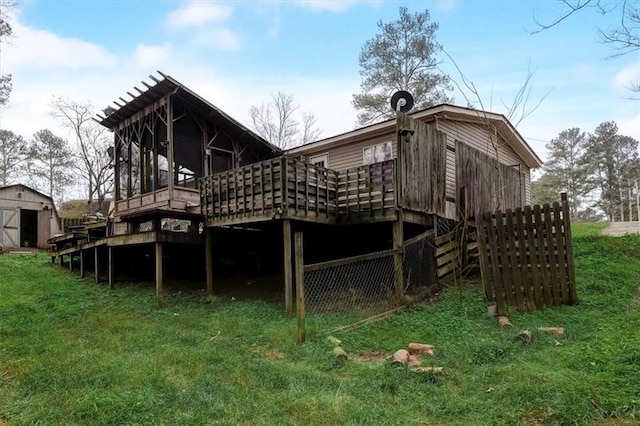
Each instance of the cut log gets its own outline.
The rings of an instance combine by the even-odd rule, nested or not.
[[[348,359],[348,355],[347,354],[341,346],[336,346],[333,350],[333,352],[336,358],[340,360],[345,361]]]
[[[497,316],[496,319],[499,327],[504,328],[512,328],[512,325],[509,320],[506,316]]]
[[[530,342],[532,338],[531,332],[528,330],[523,330],[518,333],[518,336],[521,340],[524,345],[528,345]]]
[[[434,348],[432,345],[417,343],[409,343],[408,348],[408,350],[409,354],[416,355],[426,355],[433,356],[435,352]]]
[[[414,372],[425,373],[443,373],[444,371],[444,367],[415,367],[417,368],[413,368],[410,370]]]
[[[565,330],[564,328],[560,327],[538,327],[539,332],[540,331],[547,332],[554,334],[564,334]]]
[[[409,361],[409,356],[410,356],[408,351],[404,349],[401,349],[396,351],[393,355],[393,359],[392,364],[399,364],[406,365]]]
[[[327,337],[327,340],[335,346],[340,346],[342,342],[338,339],[331,335]]]
[[[412,366],[419,366],[421,363],[417,356],[415,355],[410,355],[409,358],[408,364]]]

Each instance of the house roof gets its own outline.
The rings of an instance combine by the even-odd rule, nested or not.
[[[178,96],[186,101],[190,105],[201,112],[204,116],[216,118],[225,125],[236,128],[241,134],[267,147],[273,151],[281,150],[264,139],[211,103],[170,76],[158,71],[157,72],[163,78],[159,79],[152,75],[148,76],[154,84],[149,84],[144,81],[140,82],[145,86],[145,91],[133,86],[139,95],[126,92],[132,99],[128,101],[121,97],[113,102],[117,109],[110,106],[103,110],[103,115],[96,114],[98,123],[110,129],[114,129],[121,123],[145,107],[154,103],[169,94]]]
[[[520,134],[504,115],[496,113],[447,104],[442,104],[409,114],[414,118],[426,122],[440,118],[456,121],[474,122],[480,124],[489,122],[511,147],[531,169],[542,166],[542,161]],[[309,151],[327,147],[347,144],[351,142],[387,133],[394,128],[396,120],[392,119],[348,132],[293,148],[287,151],[288,154],[299,155]]]
[[[53,200],[50,196],[43,193],[35,189],[23,184],[17,183],[19,184],[13,184],[4,186],[0,186],[0,191],[16,187],[21,187],[44,198],[46,198],[51,204],[54,212],[57,217],[58,213],[55,204]]]

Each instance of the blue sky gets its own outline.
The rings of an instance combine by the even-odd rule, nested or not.
[[[357,115],[350,103],[352,93],[358,93],[360,80],[358,58],[362,44],[377,33],[376,22],[395,20],[402,5],[413,11],[429,10],[432,21],[440,23],[437,39],[477,88],[485,108],[503,114],[524,80],[529,62],[536,71],[531,94],[531,103],[551,91],[540,107],[517,127],[542,158],[545,154],[544,143],[566,128],[578,127],[591,132],[602,121],[615,120],[623,133],[640,139],[640,102],[624,99],[632,95],[625,87],[632,81],[640,81],[640,55],[636,53],[607,61],[611,48],[598,42],[596,28],[616,25],[618,14],[602,15],[590,10],[573,17],[561,25],[537,35],[528,34],[535,28],[534,17],[549,22],[563,9],[557,1],[473,1],[452,0],[403,2],[387,1],[107,1],[22,1],[12,19],[15,35],[10,45],[2,47],[0,67],[15,78],[10,107],[1,112],[0,126],[28,136],[43,127],[66,135],[47,114],[54,95],[92,103],[102,109],[158,69],[173,76],[245,124],[249,106],[263,102],[278,89],[292,94],[303,110],[314,112],[325,137],[353,129]],[[442,70],[461,80],[452,62],[442,54]],[[467,105],[466,97],[458,91],[451,93],[457,104]]]

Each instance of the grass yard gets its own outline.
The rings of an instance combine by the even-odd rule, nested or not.
[[[510,316],[514,329],[499,329],[487,315],[480,286],[474,283],[445,291],[437,305],[421,305],[383,321],[338,336],[351,359],[343,364],[331,354],[332,346],[320,333],[311,334],[304,345],[295,345],[296,320],[283,318],[283,305],[265,302],[207,298],[201,292],[167,291],[163,310],[155,310],[153,288],[138,284],[120,285],[112,291],[49,263],[46,256],[0,256],[0,425],[43,424],[194,424],[250,424],[254,425],[323,424],[393,425],[397,424],[508,425],[574,424],[619,425],[640,423],[640,236],[598,237],[599,227],[577,225],[574,232],[579,304]],[[417,374],[392,365],[383,357],[411,342],[435,344],[436,356],[422,364],[445,367],[444,374]],[[564,335],[552,335],[537,331],[538,326],[565,326]],[[515,336],[522,328],[531,330],[534,338],[526,347]]]

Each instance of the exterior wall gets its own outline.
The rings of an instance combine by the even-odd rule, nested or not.
[[[455,141],[460,141],[473,148],[495,158],[495,149],[491,141],[489,130],[480,124],[447,120],[440,119],[435,122],[436,127],[447,134],[447,142],[449,149],[447,153],[447,190],[446,195],[448,199],[456,199]],[[525,188],[527,204],[531,204],[530,169],[500,135],[496,135],[498,151],[498,158],[501,163],[509,166],[520,165],[521,171],[525,176]]]
[[[328,161],[327,168],[338,171],[363,165],[363,149],[367,147],[390,141],[392,142],[393,157],[397,157],[394,129],[382,135],[371,139],[365,139],[342,145],[310,150],[304,154],[307,159],[324,154],[328,154]]]
[[[9,212],[23,210],[27,210],[38,211],[38,246],[41,248],[46,248],[46,240],[60,231],[59,219],[51,198],[30,189],[22,185],[13,185],[4,188],[0,188],[0,208],[4,213],[3,217],[8,217]],[[7,235],[0,235],[0,241],[6,247],[18,246],[20,239],[20,221],[18,213],[11,225],[18,228],[12,234],[12,238],[17,239],[18,245],[10,244],[7,240],[9,239]],[[2,228],[2,223],[0,223],[0,231]]]
[[[455,143],[459,141],[489,155],[495,156],[495,149],[491,141],[489,129],[476,123],[439,119],[429,123],[447,135],[447,142],[448,148],[446,156],[446,175],[447,179],[446,190],[446,199],[452,202],[456,199],[456,166]],[[334,170],[343,170],[349,168],[361,166],[363,162],[363,148],[388,141],[395,142],[395,126],[392,126],[389,130],[372,138],[365,137],[345,144],[319,148],[310,147],[304,154],[307,159],[320,155],[327,154],[328,158],[327,167]],[[500,135],[496,135],[499,161],[504,164],[511,166],[521,164],[521,170],[525,175],[525,187],[527,204],[531,204],[531,193],[530,170],[515,152]],[[397,155],[395,143],[392,143],[394,159]]]

